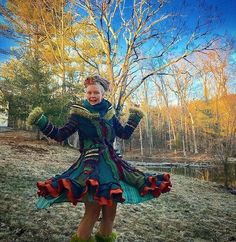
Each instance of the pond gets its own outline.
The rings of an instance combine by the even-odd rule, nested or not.
[[[165,172],[192,177],[207,181],[215,182],[224,185],[226,177],[223,165],[196,165],[186,164],[188,165],[180,164],[160,164],[152,166],[149,162],[149,165],[145,167],[147,167],[149,171]],[[229,163],[227,167],[228,172],[227,170],[228,176],[227,174],[228,183],[230,188],[236,189],[236,164],[234,163]],[[140,166],[144,166],[143,164]]]

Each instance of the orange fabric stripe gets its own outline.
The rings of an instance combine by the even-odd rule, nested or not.
[[[163,181],[158,188],[157,184],[156,186],[157,178],[149,176],[148,179],[151,184],[150,186],[145,186],[141,192],[139,193],[143,196],[145,196],[150,190],[154,197],[159,197],[161,193],[164,193],[170,191],[170,187],[172,186],[170,180],[170,175],[168,173],[164,173],[163,176]]]
[[[98,202],[98,204],[102,206],[106,205],[111,207],[114,203],[113,199],[108,199],[104,197],[99,197],[95,195],[98,191],[99,183],[98,181],[93,179],[89,179],[86,181],[86,185],[85,190],[81,195],[79,198],[75,198],[72,189],[72,185],[70,180],[68,179],[60,179],[58,182],[58,188],[53,187],[51,182],[53,181],[49,180],[48,180],[44,182],[38,182],[37,185],[39,189],[38,194],[41,196],[52,195],[50,196],[55,197],[59,196],[63,189],[63,188],[66,189],[66,194],[69,201],[73,203],[73,205],[75,205],[80,201],[82,201],[84,197],[88,192],[88,186],[90,185],[97,188],[95,193],[94,200]],[[110,190],[110,196],[112,197],[113,194],[120,194],[120,202],[122,202],[125,200],[122,196],[123,192],[122,189],[118,188],[119,189],[114,189]]]

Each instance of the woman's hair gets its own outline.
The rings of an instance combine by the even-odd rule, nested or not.
[[[108,91],[109,89],[109,85],[110,85],[109,81],[105,79],[98,75],[93,75],[95,76],[90,76],[85,79],[84,83],[85,87],[89,86],[90,85],[99,84],[102,88],[104,92]]]
[[[105,89],[104,88],[99,82],[95,82],[95,83],[91,85],[98,85],[101,91],[102,95],[105,93]]]

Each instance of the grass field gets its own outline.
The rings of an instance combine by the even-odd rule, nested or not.
[[[69,241],[70,237],[74,233],[83,214],[83,203],[75,206],[68,203],[53,206],[43,210],[37,210],[34,204],[37,199],[36,190],[36,182],[48,178],[65,170],[77,159],[79,152],[73,149],[59,146],[54,143],[50,145],[41,141],[35,141],[33,136],[29,133],[14,133],[0,133],[0,214],[0,241],[7,242],[17,241],[24,242],[40,242],[44,241],[57,242]],[[215,241],[219,242],[236,241],[236,196],[229,193],[217,184],[182,176],[172,175],[173,190],[168,194],[163,194],[160,198],[137,205],[119,205],[115,225],[115,229],[119,235],[118,242],[139,242],[180,241],[193,242]],[[100,225],[98,220],[95,230]]]

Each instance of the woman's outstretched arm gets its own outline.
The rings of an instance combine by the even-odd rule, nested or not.
[[[60,142],[66,139],[79,129],[78,128],[79,124],[77,115],[73,114],[69,117],[68,122],[61,127],[57,127],[50,122],[49,121],[47,117],[43,114],[43,110],[41,108],[37,107],[30,113],[28,118],[27,120],[28,124],[32,125],[36,125],[41,131],[44,134],[48,137],[49,137],[59,142]]]
[[[127,123],[123,126],[122,126],[117,117],[114,116],[113,119],[113,125],[115,132],[116,136],[123,139],[129,139],[132,134],[144,115],[142,111],[140,109],[134,108],[129,109],[130,113]]]

